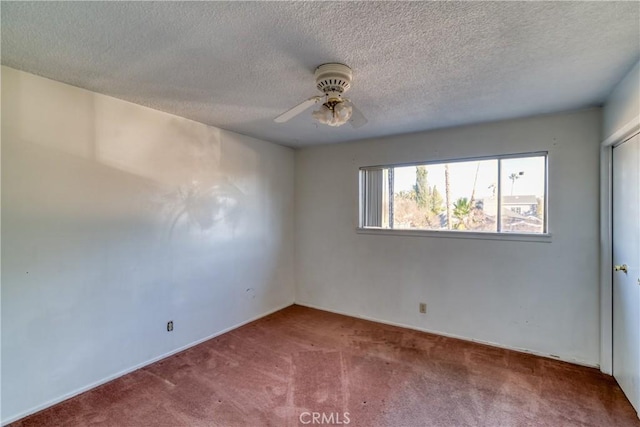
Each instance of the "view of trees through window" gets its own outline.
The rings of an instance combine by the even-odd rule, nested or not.
[[[456,161],[385,168],[382,201],[383,228],[491,232],[545,233],[545,218],[546,154],[521,157],[511,157],[466,161]]]

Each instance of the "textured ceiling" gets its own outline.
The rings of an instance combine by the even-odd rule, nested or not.
[[[126,2],[1,2],[2,64],[240,133],[292,146],[329,143],[581,108],[601,104],[613,87],[640,57],[640,2],[625,2],[211,2],[175,3]],[[354,84],[349,96],[370,121],[357,131],[348,125],[336,128],[315,124],[309,111],[284,124],[275,124],[272,118],[316,93],[313,72],[317,64],[341,61],[354,69]]]

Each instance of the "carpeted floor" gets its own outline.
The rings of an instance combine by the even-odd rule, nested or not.
[[[520,353],[361,320],[298,306],[292,306],[283,310],[130,374],[17,422],[15,426],[291,426],[306,425],[394,426],[640,426],[635,412],[613,379],[596,370]]]

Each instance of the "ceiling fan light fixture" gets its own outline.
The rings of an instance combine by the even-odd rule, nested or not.
[[[352,107],[341,101],[336,103],[325,103],[317,110],[312,113],[312,117],[320,123],[335,127],[340,126],[348,122],[352,114]]]
[[[319,122],[323,124],[328,124],[331,120],[332,116],[332,112],[331,111],[325,104],[321,105],[319,109],[312,112],[312,117]]]
[[[351,88],[353,74],[351,68],[343,64],[337,63],[328,63],[318,66],[315,72],[316,87],[322,94],[310,98],[287,111],[274,119],[278,123],[283,123],[300,114],[308,108],[317,103],[322,103],[319,109],[312,113],[312,117],[320,123],[335,127],[350,122],[355,129],[367,124],[367,120],[349,99],[343,98],[343,94]]]
[[[347,122],[351,118],[352,112],[352,107],[342,102],[334,106],[334,117],[343,124]]]

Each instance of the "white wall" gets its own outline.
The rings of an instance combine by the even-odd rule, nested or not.
[[[640,121],[640,60],[629,72],[620,83],[618,83],[606,101],[603,111],[603,140],[610,138],[618,132],[623,132],[628,127],[633,126],[637,126]]]
[[[296,265],[297,303],[416,328],[559,357],[565,360],[595,366],[599,364],[598,169],[599,142],[601,131],[601,110],[592,110],[377,139],[345,144],[310,147],[296,152]],[[549,225],[552,243],[357,234],[358,186],[358,168],[362,166],[527,152],[549,151]],[[427,301],[428,315],[418,314],[418,301]]]
[[[8,422],[141,364],[293,302],[293,197],[294,155],[293,150],[3,67],[2,83],[2,423]],[[168,334],[165,323],[173,319],[176,329]]]

